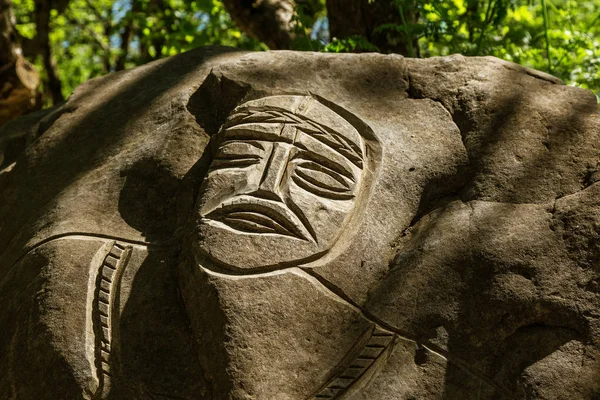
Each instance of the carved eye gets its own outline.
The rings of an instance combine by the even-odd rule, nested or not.
[[[322,197],[337,200],[348,200],[353,198],[353,187],[354,183],[352,180],[338,172],[319,163],[307,160],[297,164],[292,179],[299,187],[309,192]]]
[[[221,144],[211,164],[211,171],[232,168],[245,168],[260,162],[264,148],[259,142],[251,141],[247,141],[243,142],[239,141],[230,141]]]

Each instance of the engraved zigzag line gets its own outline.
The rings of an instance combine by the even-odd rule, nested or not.
[[[111,351],[113,339],[113,326],[118,322],[114,302],[115,296],[119,289],[120,279],[129,257],[131,250],[131,246],[125,246],[114,243],[109,252],[105,257],[103,262],[99,268],[93,308],[93,326],[96,337],[95,354],[95,361],[99,383],[94,399],[104,399],[110,388],[112,374],[111,369]]]
[[[370,338],[341,374],[332,377],[322,389],[310,399],[337,399],[345,393],[365,375],[370,368],[374,367],[376,362],[394,342],[395,334],[387,331],[375,325],[370,333]]]

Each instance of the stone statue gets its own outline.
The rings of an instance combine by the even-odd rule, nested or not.
[[[593,93],[567,86],[549,75],[492,58],[449,57],[415,60],[393,55],[340,55],[286,52],[250,53],[212,46],[89,81],[77,89],[66,104],[6,126],[0,133],[7,154],[0,177],[0,399],[211,399],[258,400],[379,399],[600,399],[600,111]]]
[[[307,265],[324,255],[335,254],[332,248],[341,235],[348,236],[359,225],[357,220],[362,213],[378,166],[381,150],[371,131],[367,133],[371,140],[364,140],[357,129],[365,129],[366,125],[356,127],[311,96],[271,96],[248,102],[237,108],[223,126],[215,139],[216,151],[203,184],[199,201],[200,222],[198,248],[215,263],[242,271],[271,270],[289,266]],[[230,251],[231,247],[261,249],[255,252],[240,255]]]

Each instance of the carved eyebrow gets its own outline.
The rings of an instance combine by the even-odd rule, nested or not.
[[[246,140],[234,137],[232,138],[226,138],[219,143],[219,147],[228,146],[226,145],[232,144],[241,143],[249,145],[256,148],[260,150],[265,150],[264,146],[259,142],[261,141],[253,140]]]
[[[327,126],[323,125],[311,120],[307,120],[307,124],[297,126],[297,129],[303,132],[329,147],[347,159],[358,167],[362,169],[363,165],[362,152],[355,143],[346,138]],[[310,129],[314,127],[315,129]]]
[[[301,122],[298,115],[296,115],[286,110],[277,108],[271,108],[265,109],[254,107],[249,107],[230,116],[224,125],[224,129],[231,126],[246,123],[286,123]]]
[[[256,123],[244,123],[238,125],[230,126],[223,131],[222,143],[237,141],[251,141],[258,142],[262,141],[271,142],[283,142],[293,144],[293,140],[289,138],[281,136],[275,133],[256,130]]]
[[[325,125],[299,114],[295,114],[287,110],[272,107],[268,108],[249,107],[232,115],[228,121],[224,124],[223,128],[228,130],[233,129],[237,126],[241,127],[246,124],[284,123],[295,126],[299,130],[312,137],[333,150],[361,169],[363,168],[363,159],[361,147],[356,143],[340,134],[331,128]]]

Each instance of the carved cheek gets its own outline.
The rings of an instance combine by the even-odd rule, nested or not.
[[[293,181],[288,186],[287,193],[291,201],[296,204],[305,216],[313,230],[319,243],[327,243],[336,235],[353,208],[354,200],[334,200],[326,198],[310,193],[298,186]]]
[[[238,170],[234,169],[215,171],[211,173],[206,177],[200,190],[200,203],[201,214],[205,215],[212,211],[228,200],[239,194],[250,191],[248,183],[253,181],[252,177],[260,176],[260,170],[257,164],[242,170]]]

